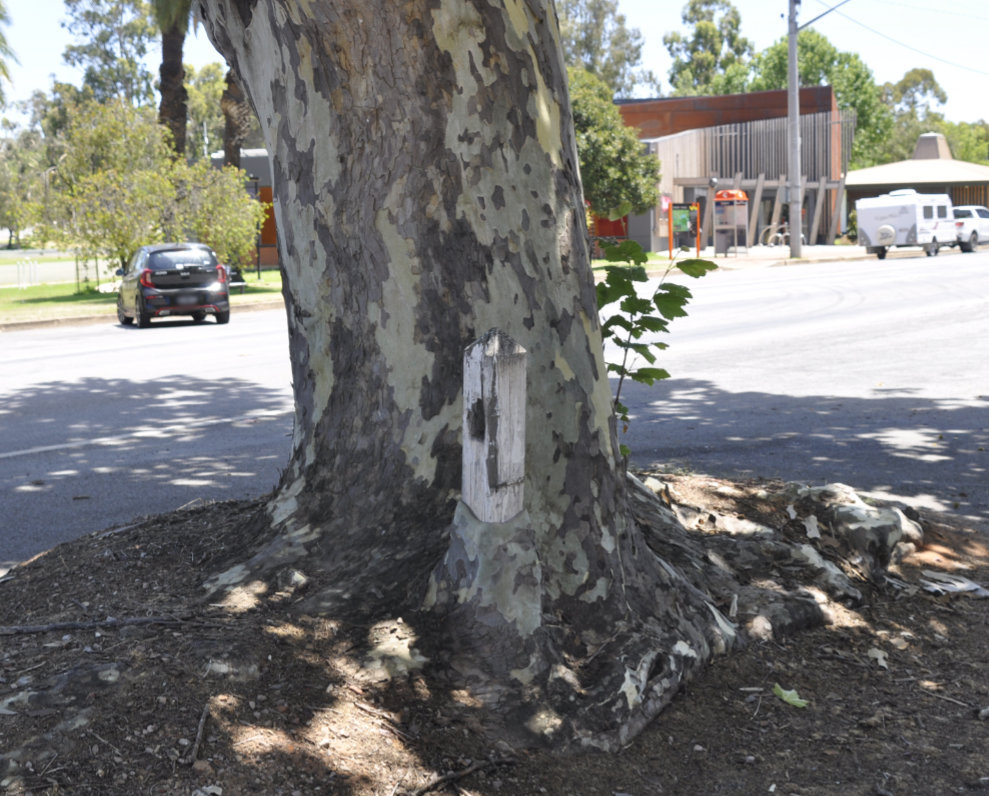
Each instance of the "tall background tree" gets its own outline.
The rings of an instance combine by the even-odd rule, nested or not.
[[[144,0],[65,0],[65,8],[70,21],[63,24],[75,38],[75,43],[66,46],[63,58],[68,65],[84,69],[83,85],[91,90],[98,101],[122,98],[134,106],[148,104],[153,101],[153,79],[143,61],[157,32],[150,4]]]
[[[809,28],[799,33],[797,42],[799,82],[801,86],[829,85],[833,87],[839,109],[854,111],[856,126],[849,168],[860,168],[882,162],[892,128],[892,116],[871,71],[857,54],[839,51],[825,36]],[[752,78],[748,86],[749,90],[785,89],[788,83],[788,44],[785,36],[756,56],[752,63]]]
[[[892,115],[892,130],[884,148],[883,162],[892,162],[912,157],[920,134],[927,132],[941,131],[944,126],[944,117],[936,108],[947,101],[947,95],[937,82],[932,70],[916,68],[909,71],[897,83],[887,83],[882,88],[884,100]]]
[[[663,40],[673,62],[668,74],[675,96],[713,95],[735,93],[744,90],[748,74],[748,59],[752,56],[753,48],[751,42],[740,34],[740,13],[729,0],[689,0],[682,12],[682,22],[691,30],[688,36],[676,31],[665,34]]]
[[[565,63],[569,66],[579,67],[596,76],[609,86],[613,97],[630,97],[637,89],[659,96],[659,83],[655,75],[641,67],[643,40],[640,31],[628,27],[624,15],[618,13],[617,0],[558,0],[557,5]]]
[[[188,30],[191,10],[191,0],[151,0],[154,16],[161,33],[162,60],[159,70],[159,122],[167,127],[171,133],[174,150],[179,157],[185,154],[188,113],[187,107],[188,95],[185,85],[183,54],[185,38]]]

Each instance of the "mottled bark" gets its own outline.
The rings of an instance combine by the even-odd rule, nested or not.
[[[159,122],[167,127],[172,134],[174,151],[179,155],[184,155],[186,143],[187,113],[187,91],[184,85],[183,53],[186,28],[184,20],[181,24],[162,31],[162,62],[159,69],[161,99],[159,109]]]
[[[614,748],[629,738],[670,699],[680,682],[732,634],[703,599],[646,547],[627,510],[585,236],[583,208],[557,24],[550,0],[325,0],[312,3],[206,0],[206,30],[238,76],[260,118],[272,164],[296,403],[293,455],[268,510],[279,537],[250,561],[217,577],[214,588],[299,560],[330,574],[338,587],[310,600],[309,608],[354,596],[348,585],[358,576],[390,598],[397,593],[393,580],[419,587],[439,560],[428,602],[455,627],[454,668],[524,734]],[[461,384],[463,348],[494,326],[504,331],[528,352],[525,512],[505,527],[486,527],[456,508],[461,474]],[[534,609],[512,617],[510,586]],[[519,576],[506,585],[503,572],[514,561]],[[447,550],[451,522],[462,531]]]

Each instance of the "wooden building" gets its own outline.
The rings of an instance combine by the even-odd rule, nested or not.
[[[626,218],[621,228],[648,250],[661,251],[668,247],[664,206],[670,203],[700,203],[704,245],[714,242],[713,194],[720,189],[742,189],[748,196],[748,222],[742,236],[744,245],[753,245],[766,227],[776,227],[785,219],[789,152],[787,125],[787,91],[781,90],[722,96],[666,98],[618,101],[625,124],[638,128],[640,140],[661,160],[661,205],[644,215]],[[831,86],[801,88],[800,97],[801,175],[804,197],[802,232],[809,243],[831,243],[839,232],[844,190],[844,181],[854,129],[854,114],[839,111]]]

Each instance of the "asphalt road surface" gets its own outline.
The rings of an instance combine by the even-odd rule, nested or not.
[[[723,273],[685,282],[696,296],[687,318],[673,320],[660,363],[672,377],[649,388],[634,383],[624,389],[633,413],[629,441],[633,466],[673,468],[724,476],[764,476],[815,484],[839,482],[914,504],[952,510],[989,522],[989,253],[802,265]]]
[[[633,413],[629,438],[633,467],[681,468],[725,476],[766,476],[813,483],[841,481],[862,489],[989,520],[989,422],[989,253],[812,264],[715,273],[699,281],[683,279],[696,294],[688,317],[674,321],[660,363],[673,377],[652,387],[626,383],[622,397]],[[291,451],[291,391],[284,312],[278,310],[236,313],[228,326],[174,321],[143,330],[107,324],[0,333],[0,569],[83,534],[122,525],[195,502],[261,496],[274,486]]]
[[[288,458],[291,444],[291,380],[283,310],[234,313],[228,325],[180,320],[156,323],[146,330],[109,323],[0,333],[0,569],[82,534],[131,522],[144,515],[168,512],[195,502],[256,497],[273,488]]]

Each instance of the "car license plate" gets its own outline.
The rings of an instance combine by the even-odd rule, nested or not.
[[[177,297],[177,303],[180,305],[190,305],[198,303],[198,296],[194,295],[181,295]]]

